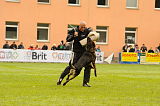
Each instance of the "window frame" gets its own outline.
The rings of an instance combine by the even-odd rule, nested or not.
[[[110,5],[110,0],[108,0],[108,5],[98,5],[98,0],[97,1],[97,7],[102,8],[108,8]]]
[[[49,0],[49,2],[48,3],[44,2],[38,2],[38,0],[37,1],[37,3],[40,4],[51,4],[51,0]]]
[[[14,22],[18,24],[16,25],[5,25],[5,28],[10,27],[14,27],[15,28],[16,26],[17,30],[17,35],[16,39],[6,38],[7,31],[5,31],[5,40],[12,40],[17,41],[18,40],[19,32],[19,27],[18,22]]]
[[[21,0],[16,1],[12,0],[4,0],[7,2],[17,2],[17,3],[21,1]]]
[[[128,7],[127,4],[127,0],[126,1],[126,8],[129,9],[139,9],[139,0],[137,0],[137,7]]]
[[[126,38],[126,33],[135,33],[135,43],[134,44],[128,43],[126,44],[131,45],[133,45],[137,43],[137,32],[137,28],[135,27],[124,27],[127,28],[135,28],[136,30],[136,31],[126,31],[125,29],[125,35],[124,33],[125,37],[123,37]],[[127,40],[125,38],[124,40],[124,43],[127,43],[125,41]]]
[[[104,29],[98,29],[96,28],[96,33],[98,30],[99,32],[106,32],[106,42],[98,42],[98,41],[96,41],[96,44],[108,44],[108,30],[109,30],[109,27],[108,26],[103,26],[103,27],[107,27],[107,29],[105,30]],[[96,26],[97,27],[97,26]]]
[[[39,30],[38,29],[47,29],[48,31],[48,40],[39,40],[37,39],[38,37],[38,32],[36,38],[37,40],[37,42],[49,42],[50,32],[50,24],[48,24],[48,26],[49,27],[45,27],[39,26],[37,25],[37,31]],[[46,24],[48,23],[41,23],[42,24]],[[37,23],[38,25],[39,23]]]
[[[79,4],[69,4],[69,0],[68,1],[68,6],[80,6],[80,4],[81,0],[79,0]],[[78,0],[76,0],[76,1],[77,1]]]
[[[160,10],[160,7],[158,8],[155,7],[156,3],[156,0],[155,1],[154,9],[156,10]]]

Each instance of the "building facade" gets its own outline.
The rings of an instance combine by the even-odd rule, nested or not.
[[[114,51],[116,57],[119,54],[117,53],[122,51],[122,47],[125,43],[132,44],[137,44],[141,47],[144,43],[148,48],[152,47],[153,49],[159,45],[160,41],[160,21],[158,21],[160,16],[160,0],[0,0],[0,44],[1,48],[6,41],[9,41],[10,45],[14,40],[18,45],[22,41],[26,49],[32,44],[41,46],[47,44],[50,49],[53,44],[60,44],[61,40],[65,40],[68,30],[71,26],[78,25],[82,20],[87,22],[87,27],[91,27],[95,30],[100,33],[100,38],[97,43],[97,46],[100,46],[101,50],[105,52],[105,56],[107,56]]]

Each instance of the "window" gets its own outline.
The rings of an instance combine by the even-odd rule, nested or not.
[[[37,25],[37,41],[49,41],[49,38],[48,40],[49,36],[49,24],[39,23]]]
[[[68,25],[68,31],[72,30],[72,29],[77,27],[79,25],[69,24]]]
[[[68,0],[68,4],[75,5],[79,5],[81,3],[79,1],[81,0]]]
[[[125,43],[130,44],[135,44],[136,43],[135,39],[137,30],[136,32],[136,28],[125,28]]]
[[[6,32],[5,39],[8,40],[17,40],[18,38],[18,22],[6,22]]]
[[[108,33],[108,27],[104,26],[97,26],[96,28],[96,32],[100,34],[100,36],[97,42],[98,43],[103,43],[101,44],[105,43],[104,44],[108,43],[107,39]]]
[[[160,0],[155,0],[155,7],[156,9],[160,9]]]
[[[108,7],[109,5],[109,0],[98,0],[98,1],[97,5],[101,7]]]
[[[126,7],[129,8],[138,8],[138,0],[126,0]]]
[[[38,4],[39,3],[49,4],[50,2],[50,0],[38,0]]]
[[[5,1],[16,2],[20,2],[20,0],[7,0]]]

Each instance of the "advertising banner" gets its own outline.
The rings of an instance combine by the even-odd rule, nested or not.
[[[160,62],[160,53],[147,53],[146,56],[146,62]]]
[[[140,56],[141,60],[140,58],[140,64],[159,64],[160,62],[160,53],[156,54],[158,53],[145,53],[141,54],[141,58]]]
[[[13,62],[55,62],[59,63],[60,62],[64,63],[68,63],[70,60],[72,52],[70,51],[65,51],[55,50],[57,51],[49,50],[25,50],[19,49],[15,50],[9,49],[0,49],[0,61]],[[103,63],[104,53],[102,52],[96,52],[96,63]]]
[[[131,62],[138,62],[138,53],[128,53],[124,52],[120,55],[122,55],[122,61]]]

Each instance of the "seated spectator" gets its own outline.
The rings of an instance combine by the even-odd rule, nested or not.
[[[99,45],[96,49],[96,52],[101,52],[100,47]]]
[[[127,52],[128,46],[126,42],[122,49],[122,52]]]
[[[45,43],[42,48],[42,50],[48,50],[48,47]]]
[[[158,47],[157,47],[160,52],[160,42]]]
[[[15,40],[10,46],[10,49],[17,49],[17,45],[15,44]]]
[[[33,44],[31,44],[28,49],[30,50],[34,50]]]
[[[57,49],[56,44],[53,44],[52,48],[51,46],[51,50],[56,50]]]
[[[34,49],[37,50],[41,50],[38,46],[37,44]]]
[[[64,46],[63,39],[60,44],[59,46],[58,44],[57,50],[64,50]]]
[[[154,52],[152,48],[152,46],[148,51],[148,53],[154,53]]]
[[[156,47],[154,53],[159,53],[160,51],[159,51],[158,47]]]
[[[10,47],[8,43],[8,41],[5,41],[7,42],[3,45],[3,49],[10,49]]]
[[[18,49],[24,49],[23,42],[22,42],[18,45]]]
[[[147,46],[146,48],[145,44],[143,44],[140,50],[142,51],[140,52],[144,52],[142,53],[147,52]]]

